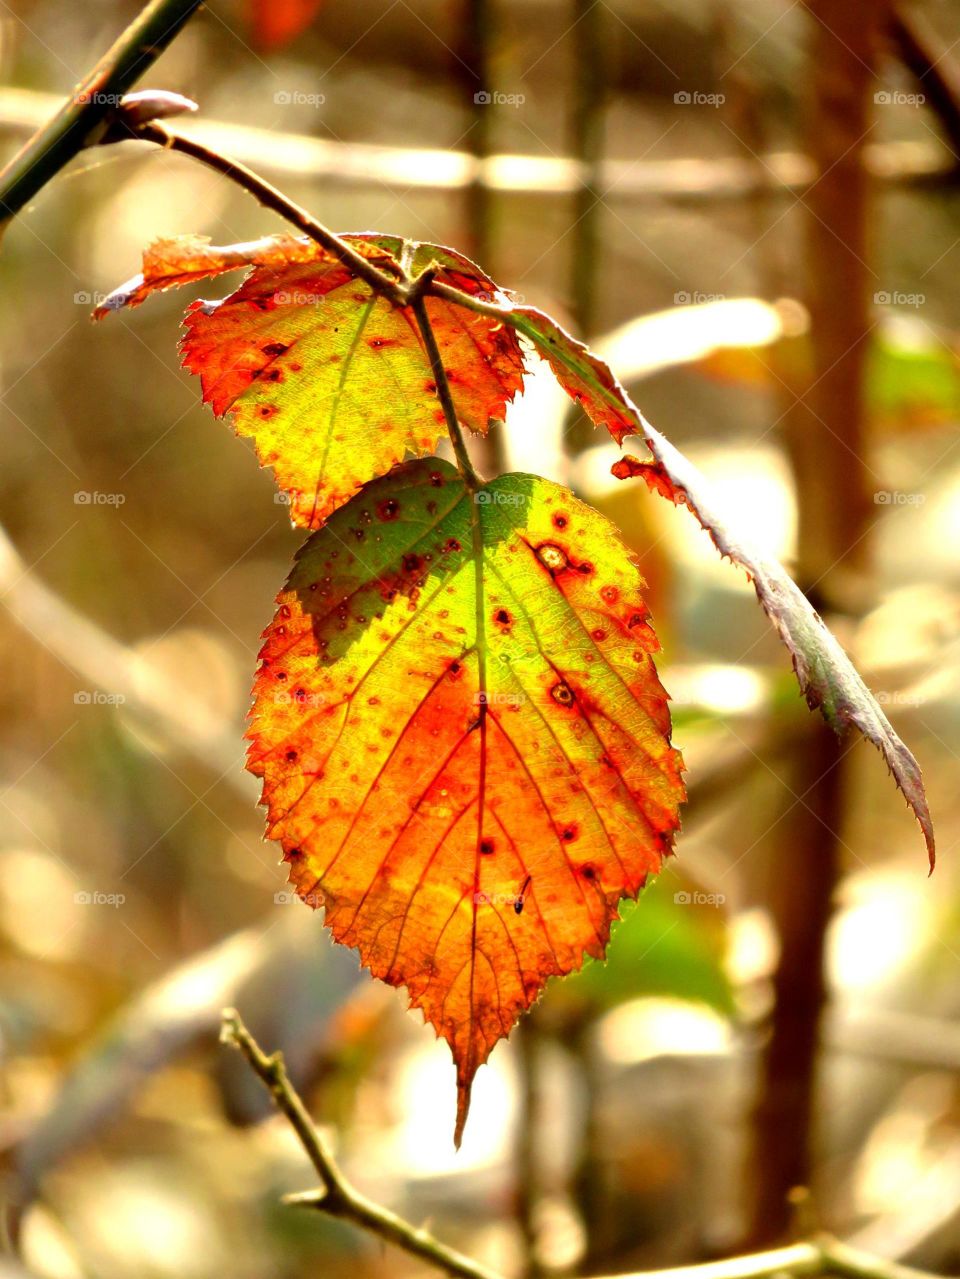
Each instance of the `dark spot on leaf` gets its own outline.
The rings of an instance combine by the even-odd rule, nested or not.
[[[480,853],[486,855],[490,855],[494,853],[494,841],[488,837],[480,840]]]
[[[285,757],[288,762],[294,762],[298,758],[298,754],[295,749],[291,749],[286,752]]]
[[[430,477],[431,484],[435,487],[439,487],[443,486],[443,477],[441,473],[434,471],[436,472],[431,472]]]
[[[513,621],[511,614],[505,608],[499,608],[494,615],[494,620],[502,626],[508,626]]]
[[[609,603],[614,603],[619,597],[619,590],[613,586],[604,586],[601,591],[601,595],[604,600]]]
[[[550,689],[552,699],[562,706],[568,706],[572,705],[575,699],[573,692],[567,684],[563,681],[559,681]]]
[[[577,824],[569,824],[564,826],[561,832],[562,839],[566,842],[572,842],[577,838],[579,831]]]
[[[600,642],[606,639],[606,632],[601,628],[596,628],[590,634],[595,641]]]
[[[597,869],[591,864],[586,864],[581,867],[581,873],[585,879],[592,882],[597,879]]]
[[[398,517],[400,510],[400,503],[395,499],[390,498],[380,502],[377,507],[377,517],[382,521],[390,521],[394,520]]]
[[[275,342],[266,344],[261,348],[264,354],[274,357],[278,357],[284,354],[289,348],[289,344]]]
[[[569,521],[566,515],[558,512],[553,515],[553,525],[559,529],[563,529],[567,527]]]

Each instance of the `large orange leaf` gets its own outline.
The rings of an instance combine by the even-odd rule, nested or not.
[[[98,308],[97,315],[141,303],[152,293],[245,266],[256,268],[238,290],[220,303],[195,303],[188,312],[182,362],[202,379],[203,396],[219,417],[229,413],[238,434],[252,439],[262,464],[273,466],[278,484],[288,494],[293,522],[314,528],[362,485],[407,455],[432,453],[446,430],[429,363],[411,310],[380,298],[347,267],[311,240],[281,236],[228,247],[211,246],[197,237],[158,242],[145,253],[143,273],[120,288]],[[425,301],[463,425],[484,433],[490,419],[500,419],[523,379],[519,340],[508,325],[431,296]],[[470,294],[492,297],[497,287],[465,258],[448,249],[382,236],[344,236],[357,251],[381,264],[402,260],[413,274],[434,262],[439,268],[438,279]]]
[[[613,525],[562,487],[529,475],[505,475],[472,494],[452,466],[431,458],[407,463],[367,486],[310,538],[300,553],[265,638],[256,684],[248,767],[262,779],[270,836],[281,841],[293,884],[308,903],[320,906],[337,941],[356,947],[373,975],[400,986],[451,1046],[457,1067],[459,1144],[475,1072],[551,975],[567,973],[604,950],[621,898],[634,897],[670,850],[682,799],[681,757],[669,742],[670,717],[652,657],[658,646],[641,593],[642,579]]]

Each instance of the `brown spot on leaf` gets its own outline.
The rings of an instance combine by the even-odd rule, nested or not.
[[[398,518],[400,511],[400,503],[395,499],[390,498],[383,501],[378,504],[376,509],[378,518],[382,521],[391,521]]]
[[[575,700],[574,693],[566,683],[562,681],[558,681],[550,690],[551,696],[556,703],[565,706],[569,706],[573,704]]]

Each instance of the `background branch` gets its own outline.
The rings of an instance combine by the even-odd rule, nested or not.
[[[290,1123],[321,1180],[319,1190],[285,1197],[291,1205],[311,1208],[350,1221],[457,1279],[501,1279],[498,1275],[436,1240],[429,1232],[417,1228],[363,1196],[344,1177],[288,1077],[281,1053],[265,1054],[233,1008],[223,1011],[222,1040],[240,1051],[256,1075],[264,1082],[278,1109]],[[860,1252],[827,1236],[781,1248],[717,1261],[615,1277],[619,1279],[761,1279],[783,1274],[801,1276],[831,1273],[851,1279],[934,1279],[930,1274]]]
[[[0,172],[0,229],[21,210],[71,159],[92,142],[114,112],[121,98],[158,57],[201,4],[201,0],[152,0],[105,54],[48,123],[37,132]]]

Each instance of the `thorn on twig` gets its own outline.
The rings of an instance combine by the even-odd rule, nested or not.
[[[330,1205],[330,1195],[326,1189],[319,1188],[313,1190],[301,1192],[293,1192],[282,1196],[281,1201],[284,1205],[312,1209],[329,1211]]]
[[[124,95],[106,125],[104,132],[95,138],[96,144],[105,145],[135,138],[139,128],[156,120],[198,111],[197,103],[183,95],[163,90],[144,90]]]

